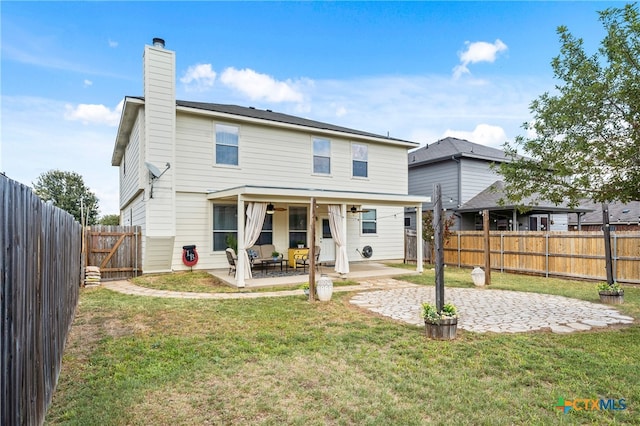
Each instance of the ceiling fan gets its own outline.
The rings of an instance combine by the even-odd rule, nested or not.
[[[271,203],[270,202],[267,206],[266,213],[268,214],[272,214],[276,211],[285,211],[288,209],[280,207],[276,207]]]
[[[360,211],[356,206],[352,206],[350,209],[350,212],[355,214],[356,213],[367,213],[371,210],[364,209],[360,209]]]

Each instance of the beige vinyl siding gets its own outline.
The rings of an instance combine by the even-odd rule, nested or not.
[[[174,249],[173,264],[173,270],[190,270],[182,262],[182,247],[186,245],[196,245],[199,259],[194,269],[208,269],[223,268],[228,265],[225,252],[216,253],[212,252],[212,237],[211,202],[207,200],[205,194],[178,192],[176,196],[176,237]]]
[[[158,179],[153,184],[153,195],[149,186],[145,199],[146,207],[146,237],[174,238],[175,234],[175,170],[174,151],[175,129],[175,84],[173,80],[175,75],[175,53],[167,50],[150,46],[145,46],[144,69],[145,91],[145,105],[144,109],[145,121],[145,159],[162,171],[167,163],[171,164],[170,168]],[[162,241],[157,243],[164,248],[166,242]]]
[[[368,205],[362,207],[369,209],[376,209],[377,219],[377,230],[376,234],[362,234],[361,229],[360,214],[347,213],[347,232],[348,244],[347,251],[350,261],[384,260],[401,259],[404,257],[404,208]],[[373,254],[371,258],[365,258],[360,255],[358,251],[362,252],[363,247],[369,245],[373,250]]]
[[[406,148],[369,143],[369,178],[351,178],[351,139],[330,137],[332,149],[330,176],[313,174],[312,163],[313,156],[312,137],[318,134],[263,127],[248,124],[183,113],[178,113],[176,128],[176,181],[178,191],[200,192],[209,189],[219,190],[244,185],[330,189],[402,194],[406,194],[407,186],[406,169],[407,165]],[[215,122],[239,126],[239,166],[218,166],[214,164],[215,141],[214,128]]]
[[[174,244],[174,236],[163,236],[159,237],[149,236],[145,236],[143,246],[144,246],[143,257],[143,269],[144,273],[171,272],[172,255]]]
[[[140,144],[141,135],[140,116],[134,125],[121,163],[119,168],[120,180],[120,198],[119,202],[121,207],[131,202],[131,198],[139,189],[143,188],[144,183],[142,177],[141,169]]]

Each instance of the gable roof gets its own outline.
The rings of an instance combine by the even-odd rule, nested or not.
[[[628,203],[613,202],[609,204],[608,208],[609,212],[609,220],[611,224],[624,223],[635,224],[640,222],[640,201],[633,201]],[[588,200],[581,203],[581,207],[590,210],[582,216],[581,221],[582,225],[602,225],[603,219],[602,204]],[[569,225],[577,224],[577,218],[573,215],[569,220]]]
[[[514,204],[499,205],[500,199],[504,197],[504,182],[500,181],[496,181],[491,185],[461,206],[455,211],[462,212],[477,211],[486,209],[491,210],[513,210],[519,207]],[[525,199],[522,204],[532,210],[529,212],[538,212],[542,211],[549,212],[585,212],[590,210],[581,206],[577,208],[570,208],[566,205],[556,205],[550,202],[538,201],[536,205],[532,199]]]
[[[506,156],[504,151],[468,141],[452,137],[448,137],[413,151],[408,154],[408,162],[409,168],[463,157],[486,160],[492,162],[507,162],[511,160]]]

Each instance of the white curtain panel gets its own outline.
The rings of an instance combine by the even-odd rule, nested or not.
[[[335,271],[341,274],[345,274],[349,273],[349,263],[346,245],[346,241],[344,240],[343,227],[343,223],[341,213],[341,205],[328,205],[329,219],[329,224],[332,237],[338,248],[338,252],[336,256],[335,267]]]
[[[253,246],[259,237],[263,226],[267,205],[267,203],[262,203],[250,202],[247,206],[245,232],[244,251],[243,251],[245,258],[245,278],[252,278],[252,272],[250,266],[249,268],[250,263],[247,250]]]

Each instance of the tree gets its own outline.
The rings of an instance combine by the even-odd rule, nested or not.
[[[74,172],[68,172],[57,170],[51,170],[41,174],[33,185],[34,191],[43,201],[52,201],[54,205],[66,211],[74,216],[78,222],[83,223],[82,219],[84,219],[84,224],[91,225],[96,223],[98,216],[98,200],[95,194],[89,190],[84,183],[83,178],[78,174]]]
[[[588,199],[601,203],[616,201],[626,202],[640,199],[640,25],[637,6],[633,4],[620,8],[612,8],[599,12],[599,18],[607,32],[597,52],[590,56],[584,51],[582,39],[575,38],[564,25],[557,28],[561,44],[560,54],[551,61],[554,75],[564,83],[556,86],[557,94],[545,93],[529,105],[534,119],[522,127],[534,136],[518,136],[513,144],[505,143],[504,148],[511,162],[503,163],[498,167],[505,180],[505,197],[518,204],[529,198],[535,201],[543,199],[559,204],[565,202],[570,206],[577,206],[581,200]],[[517,155],[519,146],[524,156]]]
[[[100,218],[98,222],[99,224],[104,225],[119,225],[120,223],[120,215],[116,214],[108,214],[110,215],[105,215]]]
[[[434,214],[433,210],[428,210],[423,213],[423,233],[422,237],[424,241],[427,241],[429,245],[429,261],[433,262],[434,258],[435,242],[434,240],[436,231],[436,227],[434,224]],[[443,210],[443,232],[442,236],[444,245],[446,245],[452,236],[452,232],[451,230],[455,224],[455,217],[452,215],[446,216]]]

